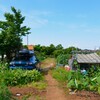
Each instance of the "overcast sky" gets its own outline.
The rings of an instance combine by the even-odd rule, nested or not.
[[[35,44],[47,45],[45,46],[52,44],[56,45],[61,44],[66,48],[66,47],[73,46],[78,47],[84,49],[92,49],[100,47],[100,0],[0,0],[0,20],[4,20],[4,16],[2,15],[6,12],[11,12],[11,6],[13,6],[17,9],[20,9],[22,13],[22,15],[26,17],[24,22],[24,26],[25,25],[31,28],[31,33],[29,36],[29,44]],[[27,44],[27,38],[25,37],[23,37],[23,43],[26,44]]]

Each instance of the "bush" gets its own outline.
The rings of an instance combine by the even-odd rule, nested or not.
[[[25,70],[17,69],[15,70],[6,70],[4,73],[4,81],[7,86],[9,85],[13,86],[18,85],[22,85],[35,81],[35,82],[43,79],[41,73],[36,70]]]
[[[7,70],[8,68],[8,63],[4,62],[1,62],[0,60],[0,71]]]
[[[57,64],[64,64],[62,65],[68,64],[68,60],[70,56],[69,54],[63,54],[58,56],[57,57]]]
[[[9,86],[9,85],[13,86],[17,85],[21,85],[29,83],[33,81],[35,81],[35,82],[43,79],[42,75],[41,74],[38,70],[28,70],[16,69],[14,70],[8,69],[8,64],[4,63],[0,63],[0,83],[4,82],[5,84],[5,85]]]

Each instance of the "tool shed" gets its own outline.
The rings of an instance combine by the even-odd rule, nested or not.
[[[100,66],[100,56],[95,53],[91,53],[89,54],[76,54],[76,56],[75,57],[77,62],[81,69],[83,68],[87,69],[91,67],[91,66],[95,66],[94,67]]]

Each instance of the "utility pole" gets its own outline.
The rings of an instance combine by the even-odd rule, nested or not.
[[[27,48],[29,43],[28,37],[28,33],[27,35]]]

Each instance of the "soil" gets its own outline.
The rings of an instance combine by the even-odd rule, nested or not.
[[[13,96],[13,98],[16,98],[18,100],[23,100],[25,99],[23,98],[28,98],[24,100],[37,100],[36,98],[41,98],[39,97],[44,98],[45,97],[46,91],[44,90],[39,90],[33,87],[9,87],[10,90]]]
[[[47,74],[45,77],[47,81],[48,85],[46,95],[46,100],[57,100],[55,99],[60,100],[66,100],[67,98],[63,90],[58,87],[58,85],[59,85],[57,81],[53,78],[52,77],[50,74]]]
[[[46,68],[45,72],[46,70],[45,78],[48,85],[46,89],[47,90],[39,90],[33,87],[11,87],[9,88],[11,91],[13,95],[14,98],[15,96],[18,100],[22,100],[23,97],[25,97],[29,98],[24,100],[57,100],[55,99],[60,100],[100,100],[100,95],[94,92],[85,91],[81,91],[75,92],[63,89],[64,87],[64,85],[62,89],[62,87],[59,87],[59,83],[54,79],[50,73],[48,73],[49,69],[55,66],[50,66],[54,64],[50,64],[49,68]]]

